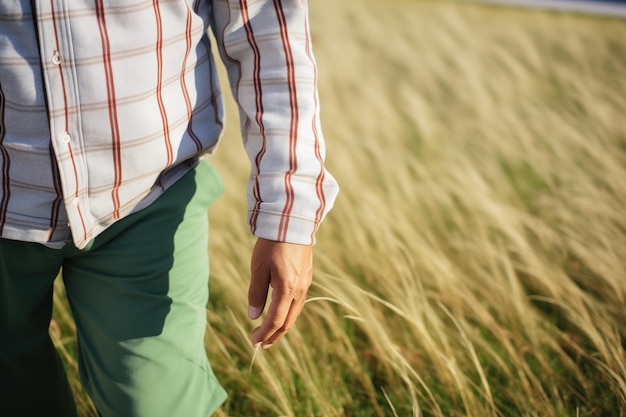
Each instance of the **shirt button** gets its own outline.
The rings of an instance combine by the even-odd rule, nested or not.
[[[71,140],[71,139],[70,135],[66,132],[65,132],[61,135],[60,140],[63,144],[68,144]]]
[[[53,64],[58,65],[61,63],[61,57],[58,51],[54,51],[53,56],[52,54],[52,59],[51,59]]]

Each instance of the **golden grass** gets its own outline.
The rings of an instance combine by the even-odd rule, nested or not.
[[[216,416],[622,416],[626,414],[626,215],[626,21],[445,2],[394,0],[388,2],[317,0],[310,3],[328,150],[328,166],[342,187],[339,199],[317,237],[315,280],[302,318],[284,341],[255,355],[248,338],[254,325],[246,319],[248,264],[252,242],[245,225],[244,191],[248,168],[237,130],[237,120],[232,104],[227,135],[214,160],[226,180],[226,195],[211,208],[211,296],[207,348],[216,373],[232,396]],[[56,316],[64,330],[57,344],[72,349],[71,331],[59,301]],[[88,402],[79,396],[84,415],[93,415]]]

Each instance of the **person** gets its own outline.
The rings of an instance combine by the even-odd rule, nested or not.
[[[312,277],[312,248],[318,228],[339,193],[337,183],[324,167],[325,147],[320,125],[316,62],[311,47],[307,0],[95,0],[67,1],[17,0],[0,2],[0,415],[6,416],[75,416],[76,409],[65,372],[48,334],[52,308],[53,282],[61,271],[77,331],[80,380],[101,416],[191,417],[212,415],[226,397],[207,360],[204,342],[208,293],[208,207],[222,191],[220,176],[204,157],[215,150],[224,125],[224,107],[216,69],[218,54],[226,66],[231,90],[239,108],[242,136],[252,169],[247,190],[249,228],[257,240],[251,255],[249,317],[254,320],[267,313],[250,338],[254,346],[270,347],[288,331],[302,310]]]

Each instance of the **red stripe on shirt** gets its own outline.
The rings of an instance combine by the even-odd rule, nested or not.
[[[79,205],[77,208],[77,209],[81,222],[82,229],[85,231],[83,235],[83,241],[87,241],[87,239],[86,228],[84,218]]]
[[[188,8],[186,18],[185,41],[186,41],[185,48],[185,53],[182,66],[180,78],[181,87],[187,111],[187,116],[189,120],[187,131],[196,146],[197,151],[201,151],[202,147],[201,141],[192,129],[192,118],[191,120],[192,112],[192,105],[187,86],[185,81],[187,62],[190,53],[192,41],[191,35],[192,14]]]
[[[117,114],[116,93],[113,75],[109,37],[106,24],[103,0],[96,0],[96,14],[101,38],[102,50],[102,57],[104,65],[107,90],[109,120],[111,132],[114,174],[114,181],[111,193],[114,208],[113,216],[116,220],[120,218],[120,206],[119,189],[122,182],[122,173],[121,142]]]
[[[3,180],[2,185],[2,198],[0,201],[0,231],[1,233],[6,222],[6,218],[10,193],[9,173],[10,169],[10,160],[8,152],[3,144],[6,133],[5,120],[6,100],[1,84],[0,86],[0,153],[2,157],[2,176]]]
[[[163,57],[162,55],[163,43],[162,20],[158,0],[153,0],[153,5],[157,27],[156,53],[157,57],[157,77],[156,96],[162,120],[163,132],[167,155],[167,161],[166,166],[170,166],[173,161],[173,154],[172,145],[170,139],[169,125],[166,111],[163,99],[163,94],[162,90],[163,86]]]
[[[312,121],[312,132],[313,130],[315,144],[314,145],[315,155],[320,165],[320,171],[316,179],[316,194],[320,204],[315,215],[315,225],[311,235],[311,242],[314,242],[314,236],[321,221],[326,205],[325,197],[323,189],[323,185],[325,177],[324,161],[321,152],[319,133],[317,125],[317,116],[319,113],[319,106],[318,97],[315,92],[317,88],[314,88],[313,96],[315,109]],[[314,87],[317,87],[318,77],[317,69],[311,48],[310,30],[308,26],[308,22],[305,18],[306,48],[306,53],[313,67],[314,73]]]
[[[278,19],[282,44],[285,56],[285,62],[287,70],[287,79],[291,117],[289,139],[289,170],[285,175],[284,179],[286,195],[286,201],[283,209],[279,226],[278,241],[286,241],[289,217],[294,204],[294,190],[290,179],[297,169],[297,157],[296,153],[298,121],[299,114],[298,112],[296,88],[295,67],[293,55],[290,44],[286,19],[281,0],[274,0],[274,5]]]
[[[263,121],[263,114],[262,87],[260,74],[261,72],[261,58],[249,17],[248,4],[247,0],[240,0],[240,7],[248,42],[253,51],[254,58],[253,75],[253,83],[255,92],[256,106],[255,119],[259,127],[262,140],[261,148],[255,158],[256,171],[255,182],[253,188],[253,194],[256,201],[250,219],[250,226],[253,234],[256,229],[256,223],[262,201],[260,193],[260,189],[259,178],[261,161],[266,151],[266,142],[265,129]]]

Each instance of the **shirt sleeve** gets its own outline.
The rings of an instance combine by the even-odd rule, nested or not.
[[[222,59],[226,66],[233,95],[239,107],[241,127],[245,149],[251,163],[251,173],[247,191],[249,228],[254,235],[267,239],[302,244],[313,244],[320,223],[332,206],[338,192],[337,183],[324,167],[325,147],[320,122],[317,83],[317,67],[311,47],[307,0],[214,0],[213,5],[213,29]]]

